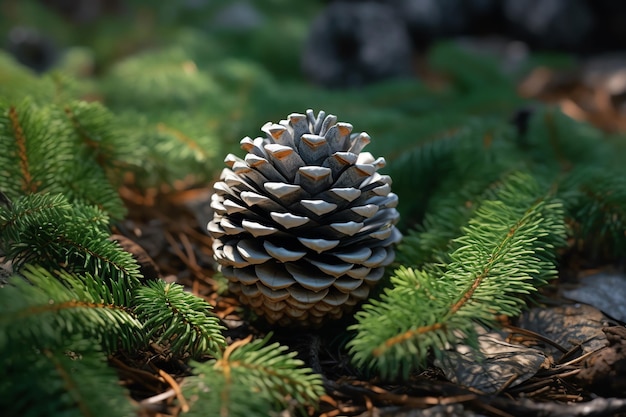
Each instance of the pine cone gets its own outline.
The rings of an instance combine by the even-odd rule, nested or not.
[[[371,141],[367,133],[351,134],[352,125],[336,121],[336,116],[320,112],[316,118],[310,109],[305,114],[292,113],[278,124],[268,122],[261,129],[268,137],[252,139],[247,137],[240,142],[247,155],[242,159],[230,153],[224,161],[227,165],[214,187],[211,206],[214,210],[214,217],[207,227],[214,240],[214,254],[223,274],[229,281],[229,289],[258,314],[279,325],[316,326],[328,319],[337,319],[367,297],[371,289],[383,276],[385,266],[390,264],[395,256],[392,245],[400,240],[401,235],[395,226],[399,218],[396,195],[390,192],[391,178],[375,172],[386,164],[383,157],[376,159],[369,153],[360,150]]]

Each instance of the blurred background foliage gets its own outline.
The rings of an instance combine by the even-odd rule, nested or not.
[[[215,1],[150,2],[146,1],[75,2],[3,1],[1,10],[0,31],[5,41],[6,51],[0,58],[0,93],[3,99],[12,102],[26,95],[34,96],[37,101],[62,103],[72,99],[101,100],[116,116],[117,128],[139,147],[129,159],[134,164],[139,164],[143,174],[137,177],[138,185],[151,186],[179,181],[194,185],[209,181],[221,168],[221,159],[229,151],[238,149],[238,142],[244,135],[256,135],[267,117],[286,116],[282,106],[272,110],[267,104],[277,96],[292,94],[301,96],[300,101],[307,102],[308,89],[300,75],[298,63],[300,50],[310,17],[320,5],[313,2],[298,4],[296,13],[288,2],[268,0],[255,3],[258,15],[252,28],[229,25],[227,16],[220,18],[229,2]],[[305,111],[297,98],[283,105],[294,111]],[[281,85],[302,84],[297,87],[284,87],[290,92],[280,93]]]
[[[1,3],[0,34],[6,50],[0,54],[0,98],[12,103],[28,95],[36,102],[62,105],[76,99],[102,102],[113,114],[111,129],[131,144],[122,158],[129,168],[126,181],[138,188],[184,189],[209,185],[223,168],[223,157],[230,152],[241,154],[238,141],[245,136],[257,137],[263,124],[309,108],[330,112],[374,138],[366,150],[386,157],[403,210],[414,215],[413,224],[425,213],[428,194],[445,176],[447,154],[441,153],[440,159],[426,156],[424,143],[442,143],[462,129],[476,131],[486,142],[492,134],[509,134],[526,123],[522,113],[532,102],[518,94],[518,83],[536,67],[571,69],[577,64],[572,55],[559,52],[530,52],[519,42],[505,48],[475,47],[471,41],[429,36],[417,41],[412,30],[411,73],[400,77],[353,86],[327,88],[304,74],[302,63],[313,21],[331,5],[324,1],[291,2],[284,0],[227,1],[223,0],[193,0],[154,2],[143,0],[5,0]],[[453,16],[446,7],[455,2],[442,2],[441,11]],[[320,68],[332,64],[319,59]],[[473,148],[468,150],[468,158],[476,156]]]

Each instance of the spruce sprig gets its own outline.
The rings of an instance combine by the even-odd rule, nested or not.
[[[161,281],[150,281],[144,286],[137,288],[134,300],[137,314],[148,330],[147,336],[156,342],[169,346],[172,351],[180,356],[190,355],[197,356],[204,354],[215,356],[226,346],[226,342],[221,332],[224,328],[219,323],[219,319],[211,314],[212,306],[201,298],[185,291],[181,285],[168,283]]]
[[[14,267],[18,268],[26,263],[35,263],[47,267],[51,270],[62,268],[79,273],[85,272],[109,278],[113,281],[126,280],[129,287],[135,286],[140,275],[137,263],[128,252],[123,251],[117,242],[109,240],[108,217],[96,207],[77,204],[71,205],[63,195],[44,194],[29,194],[18,198],[10,207],[0,207],[0,248],[8,259],[14,262]]]
[[[8,194],[9,198],[14,198],[24,193],[47,192],[60,192],[56,180],[59,175],[63,175],[67,172],[67,168],[72,162],[72,149],[66,135],[62,134],[62,126],[58,123],[52,123],[43,111],[29,99],[24,99],[19,105],[0,104],[0,189]]]
[[[100,103],[89,103],[82,101],[72,101],[61,107],[54,108],[56,118],[61,119],[65,117],[72,131],[74,145],[81,154],[79,159],[94,161],[106,171],[120,166],[125,158],[134,152],[132,146],[120,132],[116,124],[114,115]],[[119,177],[109,177],[109,179],[120,181]]]
[[[128,395],[119,383],[119,378],[115,371],[107,365],[105,355],[86,340],[69,340],[61,346],[38,348],[28,345],[19,345],[10,349],[0,349],[3,358],[0,362],[0,372],[4,376],[0,381],[0,407],[4,416],[27,416],[108,417],[112,415],[123,417],[137,416],[136,411],[128,399]]]
[[[610,259],[621,256],[626,248],[626,173],[622,167],[618,169],[601,166],[588,166],[576,170],[565,180],[559,190],[561,197],[566,203],[568,217],[572,226],[572,236],[577,242],[577,246],[596,259]]]
[[[449,255],[458,246],[455,240],[461,233],[463,228],[474,214],[481,201],[494,197],[495,193],[502,185],[499,178],[502,174],[496,179],[496,173],[484,173],[476,178],[466,178],[463,188],[455,192],[439,192],[434,195],[428,205],[427,211],[422,222],[406,233],[399,245],[396,262],[407,267],[422,267],[428,264],[428,268],[448,262]],[[441,188],[453,187],[453,184],[444,184]]]
[[[219,415],[234,416],[266,415],[279,404],[284,407],[293,399],[299,406],[314,405],[323,393],[321,377],[305,367],[303,362],[295,357],[296,352],[287,352],[287,347],[276,343],[267,344],[269,337],[254,340],[250,337],[234,342],[215,359],[202,363],[192,363],[195,375],[186,381],[186,392],[189,396],[197,399],[197,405],[191,407],[190,416]]]
[[[0,104],[0,189],[12,200],[24,194],[45,193],[62,194],[73,203],[87,203],[98,207],[116,220],[124,217],[125,207],[107,175],[107,171],[120,162],[127,147],[120,144],[121,139],[114,134],[113,117],[99,104],[75,102],[69,103],[64,109],[56,105],[39,106],[30,99],[25,99],[19,104]]]
[[[556,248],[563,245],[566,232],[562,204],[548,195],[528,174],[516,174],[507,179],[495,198],[484,200],[455,242],[457,249],[449,255],[449,263],[441,269],[443,273],[439,277],[426,268],[419,270],[400,268],[393,274],[391,288],[385,291],[380,301],[370,302],[356,315],[358,322],[350,328],[358,333],[349,344],[355,363],[376,368],[385,376],[407,375],[410,370],[424,364],[429,353],[444,350],[449,343],[461,341],[473,343],[475,323],[493,325],[495,316],[501,314],[512,316],[519,314],[524,304],[524,296],[533,292],[555,274]]]
[[[78,335],[82,338],[94,341],[94,346],[101,345],[104,350],[113,351],[119,348],[132,349],[137,347],[144,341],[143,326],[132,311],[127,307],[130,303],[130,293],[125,282],[108,282],[104,279],[90,274],[77,275],[62,271],[51,272],[41,267],[26,265],[22,272],[23,277],[15,276],[0,291],[0,349],[15,349],[15,346],[39,346],[44,347],[63,346],[64,339]]]

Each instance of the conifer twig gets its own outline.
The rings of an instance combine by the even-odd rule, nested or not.
[[[449,263],[445,266],[421,271],[399,267],[392,278],[393,288],[387,290],[379,301],[374,301],[357,314],[358,323],[351,327],[359,333],[349,344],[357,364],[368,364],[376,367],[385,375],[407,375],[411,368],[422,364],[429,352],[443,350],[448,344],[462,340],[474,346],[474,323],[493,326],[497,314],[516,315],[524,304],[523,296],[530,293],[554,274],[555,248],[563,243],[565,232],[561,205],[550,198],[541,198],[541,188],[526,175],[517,174],[510,177],[494,199],[484,201],[464,229],[464,234],[455,240],[457,249],[448,255]],[[437,270],[442,270],[442,276],[435,276]]]

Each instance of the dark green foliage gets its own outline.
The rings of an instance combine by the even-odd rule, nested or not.
[[[130,302],[130,293],[127,283],[107,282],[98,276],[69,274],[65,272],[50,272],[40,267],[26,267],[22,277],[14,277],[0,292],[0,326],[2,330],[0,338],[0,348],[8,350],[16,349],[16,346],[39,346],[43,347],[64,346],[64,341],[78,334],[86,340],[90,340],[112,352],[121,346],[127,349],[136,348],[144,338],[141,324],[128,306]]]
[[[33,97],[43,100],[47,100],[53,97],[55,92],[55,85],[49,77],[39,77],[16,62],[13,58],[0,50],[0,96],[2,100],[17,103],[21,102],[26,97]],[[16,88],[17,84],[21,88]]]
[[[107,365],[105,355],[84,343],[69,343],[63,347],[39,349],[27,346],[20,350],[3,351],[3,358],[0,362],[0,371],[3,377],[0,383],[0,404],[2,415],[27,417],[44,416],[60,416],[75,417],[94,416],[109,417],[113,415],[123,417],[136,415],[127,395],[119,384],[117,374]]]
[[[573,236],[583,251],[590,254],[593,259],[611,259],[622,256],[626,248],[626,173],[621,169],[606,169],[595,167],[576,170],[561,187],[562,198],[567,201],[568,214],[571,219]]]
[[[612,154],[613,147],[602,132],[585,123],[574,122],[571,118],[551,108],[544,108],[538,107],[534,112],[529,124],[528,132],[518,143],[520,147],[525,153],[532,167],[537,170],[548,170],[568,172],[575,167],[592,166],[601,162],[609,168],[614,164],[619,155]]]
[[[127,161],[132,161],[136,151],[134,146],[120,132],[114,116],[103,106],[99,103],[87,103],[83,101],[73,101],[57,110],[63,112],[62,116],[66,118],[72,128],[73,141],[75,148],[74,159],[78,162],[91,162],[102,168],[105,173],[109,174],[108,179],[118,185],[121,179],[119,170],[129,167]],[[61,119],[61,113],[54,116]],[[76,179],[80,179],[80,175],[76,175]],[[94,173],[90,173],[90,178]]]
[[[211,180],[215,173],[214,164],[221,148],[216,134],[212,129],[210,120],[206,116],[176,109],[160,116],[140,114],[132,110],[125,110],[124,115],[119,120],[122,128],[121,135],[131,143],[135,144],[135,152],[140,156],[134,161],[139,167],[136,179],[136,185],[142,188],[148,188],[163,184],[173,186],[180,182],[192,185]]]
[[[513,96],[511,76],[502,71],[501,64],[495,55],[490,55],[484,51],[482,56],[478,50],[471,51],[467,45],[464,49],[454,42],[442,42],[435,46],[429,55],[429,61],[434,69],[454,80],[453,88],[467,92],[474,92],[480,89],[500,90],[501,94],[507,93]],[[494,89],[494,85],[498,87]]]
[[[526,151],[527,165],[537,172],[540,179],[551,184],[563,201],[572,237],[576,239],[578,246],[593,259],[614,259],[622,255],[626,249],[626,214],[624,210],[626,206],[626,169],[624,165],[623,137],[610,138],[591,126],[576,122],[552,109],[542,109],[534,116],[526,139],[520,143],[520,147]]]
[[[310,369],[303,367],[303,362],[295,358],[296,352],[286,352],[287,348],[276,343],[267,344],[267,340],[260,339],[254,340],[249,338],[232,343],[217,359],[203,363],[194,363],[194,371],[196,376],[189,378],[185,391],[193,398],[209,407],[192,406],[191,416],[218,415],[238,416],[267,415],[271,409],[278,405],[285,407],[290,399],[301,405],[309,404],[316,400],[323,392],[321,376],[311,373]],[[254,402],[249,398],[254,396]]]
[[[124,217],[125,209],[115,189],[107,178],[105,169],[121,162],[118,158],[126,147],[121,145],[122,138],[116,135],[111,115],[99,104],[71,103],[63,108],[55,106],[40,106],[27,99],[17,105],[11,104],[0,105],[0,188],[11,200],[23,194],[41,193],[64,194],[70,201],[95,205],[114,218]]]
[[[115,65],[103,81],[103,89],[108,98],[108,105],[119,114],[120,136],[128,143],[132,143],[135,157],[132,161],[142,169],[136,179],[137,185],[144,187],[175,183],[183,180],[193,184],[210,181],[215,172],[214,166],[222,159],[222,146],[216,127],[221,124],[218,118],[226,116],[221,110],[222,102],[229,103],[230,99],[210,72],[198,67],[191,54],[195,54],[194,47],[177,46],[158,52],[140,54],[129,58]]]
[[[190,110],[208,100],[217,99],[217,94],[220,90],[208,72],[200,70],[184,48],[178,47],[173,47],[162,51],[139,54],[121,62],[111,69],[105,84],[111,97],[111,106],[117,107],[121,105],[130,106],[139,110],[151,110],[156,107],[179,108]]]
[[[109,240],[108,221],[104,213],[92,206],[71,205],[64,196],[51,194],[28,194],[14,201],[11,208],[0,207],[0,247],[8,259],[13,261],[16,268],[26,263],[37,263],[53,270],[63,268],[78,273],[85,273],[105,277],[109,280],[123,282],[129,286],[135,285],[140,274],[137,264],[130,254],[122,250],[117,242]]]
[[[145,286],[137,288],[135,297],[136,311],[140,319],[148,329],[148,337],[157,342],[169,346],[172,351],[180,356],[190,355],[195,356],[206,354],[217,355],[226,344],[225,340],[220,331],[224,329],[219,323],[218,319],[210,313],[212,306],[202,299],[186,291],[179,284],[169,284],[162,281],[150,281]]]
[[[439,213],[440,209],[449,210],[458,210],[474,197],[473,193],[480,193],[488,184],[497,181],[502,172],[509,171],[522,167],[523,160],[517,159],[515,146],[511,139],[511,127],[501,120],[486,118],[463,117],[457,120],[453,117],[422,118],[412,122],[413,131],[417,133],[410,142],[401,136],[385,138],[384,144],[388,149],[388,167],[387,172],[394,180],[393,189],[404,202],[400,207],[401,214],[405,219],[402,224],[407,228],[421,222],[426,212]]]
[[[63,127],[56,123],[48,123],[45,112],[41,110],[30,100],[25,100],[19,105],[1,105],[0,120],[0,187],[10,198],[14,198],[23,193],[48,192],[60,192],[57,178],[67,173],[72,163],[72,147],[70,141],[58,139],[67,136],[67,132],[63,132]]]
[[[25,267],[22,276],[14,276],[0,291],[0,372],[4,376],[0,382],[0,406],[6,416],[54,416],[58,415],[77,416],[108,416],[114,408],[116,415],[127,416],[133,412],[124,390],[119,386],[115,372],[107,366],[105,352],[120,348],[135,349],[144,344],[141,324],[127,307],[130,293],[126,283],[108,283],[96,276],[69,274],[65,272],[53,273],[39,267]]]

